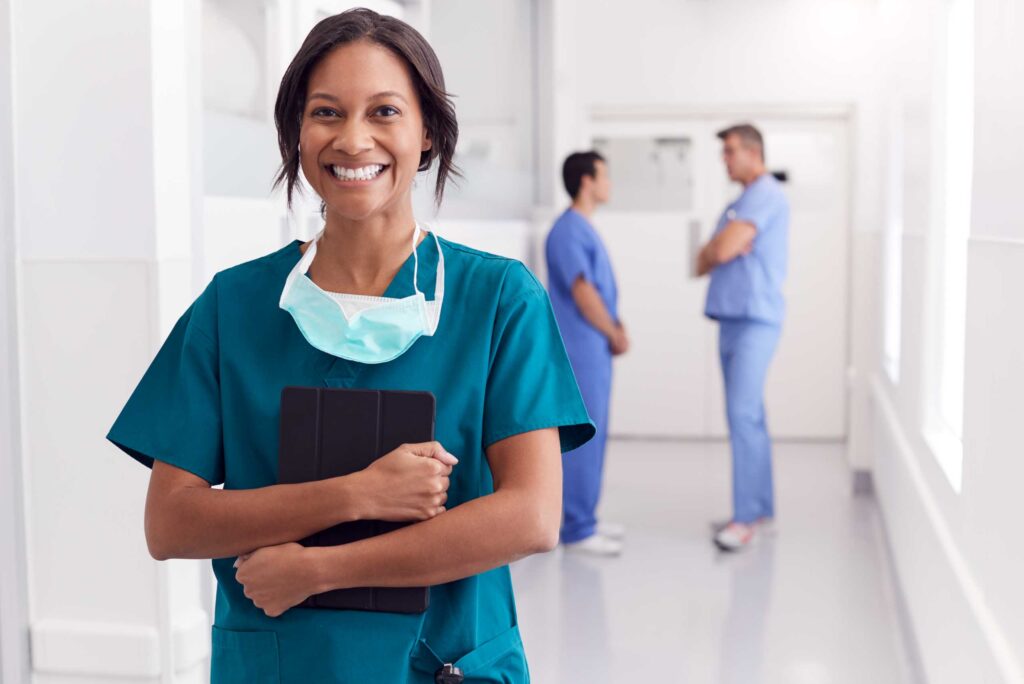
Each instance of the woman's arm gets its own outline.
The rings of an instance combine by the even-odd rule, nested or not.
[[[334,589],[364,586],[399,587],[442,584],[477,574],[535,553],[549,551],[557,544],[561,517],[561,462],[558,431],[554,427],[513,436],[492,445],[487,452],[495,483],[495,493],[462,504],[439,517],[383,535],[336,547],[306,548],[292,544],[262,549],[240,560],[236,577],[245,587],[245,594],[269,615],[277,616],[311,595]]]
[[[393,587],[435,585],[468,577],[534,554],[549,551],[557,545],[561,518],[561,461],[557,428],[550,428],[513,436],[492,445],[487,452],[494,479],[495,492],[453,508],[443,516],[387,534],[346,545],[319,549],[321,584],[315,593],[332,589],[365,586]]]
[[[147,542],[151,555],[158,560],[173,558],[216,558],[237,556],[263,547],[297,540],[339,523],[361,519],[411,521],[428,519],[443,511],[451,468],[458,461],[437,442],[402,446],[362,471],[347,476],[300,484],[277,485],[247,490],[215,490],[204,480],[189,472],[160,461],[154,463],[146,502],[145,527]]]

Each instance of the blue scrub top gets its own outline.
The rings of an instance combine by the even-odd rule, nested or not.
[[[586,217],[570,207],[559,216],[549,233],[546,243],[549,289],[552,307],[571,359],[576,367],[594,357],[611,357],[607,338],[587,321],[572,298],[572,287],[577,278],[582,277],[595,287],[612,317],[618,319],[618,291],[610,259],[601,238]]]
[[[231,490],[263,487],[277,483],[279,401],[282,388],[291,385],[431,391],[437,398],[436,438],[461,460],[450,477],[449,508],[495,491],[484,449],[501,439],[528,431],[558,426],[563,452],[580,446],[595,434],[576,385],[544,288],[521,263],[441,240],[446,262],[445,299],[437,334],[419,339],[404,355],[386,364],[366,365],[330,356],[310,346],[278,302],[286,277],[301,256],[299,240],[263,258],[220,272],[177,323],[107,436],[114,444],[148,467],[157,458]],[[242,682],[433,682],[433,674],[443,663],[455,663],[467,674],[467,681],[528,681],[508,566],[431,589],[430,609],[419,615],[293,608],[278,618],[269,618],[244,596],[232,566],[234,557],[212,560],[218,581],[211,678],[215,684]],[[437,256],[434,239],[426,238],[418,247],[420,291],[433,294]],[[413,295],[413,260],[411,254],[385,293],[389,298]]]
[[[731,220],[745,221],[754,225],[757,232],[750,254],[740,256],[712,270],[704,315],[714,319],[741,319],[781,324],[786,309],[781,288],[787,271],[789,205],[779,182],[767,172],[745,188],[739,198],[728,206],[719,221],[715,234],[721,231]]]

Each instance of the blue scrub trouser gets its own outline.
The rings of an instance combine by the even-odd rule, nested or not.
[[[574,450],[563,454],[563,522],[560,536],[563,543],[577,542],[594,535],[597,526],[596,509],[600,498],[608,424],[611,381],[611,358],[609,353],[606,358],[590,358],[585,361],[570,357],[576,377],[587,411],[596,427],[596,434],[589,442]]]
[[[774,516],[774,500],[771,458],[771,440],[767,429],[763,397],[766,375],[781,333],[781,325],[744,320],[720,320],[719,349],[723,372],[733,468],[733,520],[743,523],[753,522],[760,518]]]

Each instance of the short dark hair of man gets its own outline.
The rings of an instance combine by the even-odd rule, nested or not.
[[[724,141],[729,136],[734,135],[738,137],[745,146],[756,149],[760,155],[763,162],[765,158],[764,143],[762,134],[755,126],[746,123],[731,126],[720,131],[716,134],[718,138]]]
[[[566,190],[571,198],[575,200],[579,192],[584,176],[596,177],[596,161],[606,161],[598,152],[590,151],[572,153],[564,160],[562,172],[563,180]]]

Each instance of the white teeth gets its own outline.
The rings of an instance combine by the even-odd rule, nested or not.
[[[369,180],[376,177],[384,168],[384,165],[375,164],[355,169],[344,168],[332,165],[331,169],[335,176],[342,180]]]

